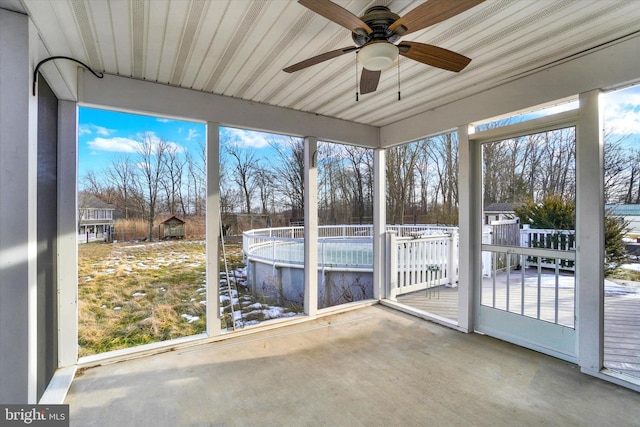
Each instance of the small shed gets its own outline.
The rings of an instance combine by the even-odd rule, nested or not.
[[[169,218],[161,223],[163,226],[163,239],[181,239],[185,237],[186,222],[179,218],[174,215]]]

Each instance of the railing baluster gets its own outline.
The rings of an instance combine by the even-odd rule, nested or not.
[[[510,271],[511,271],[510,267],[511,255],[507,253],[506,255],[505,253],[506,259],[506,274],[507,272],[506,279],[507,282],[506,287],[506,311],[509,312],[510,306]]]
[[[537,319],[540,319],[541,313],[541,283],[542,269],[541,260],[539,256],[535,258],[537,258]]]
[[[559,298],[559,277],[560,273],[559,268],[559,260],[560,259],[556,258],[555,263],[555,293],[554,297],[555,301],[554,306],[555,314],[554,319],[554,323],[558,324],[559,310],[558,302]]]
[[[524,316],[525,298],[525,268],[524,266],[525,258],[524,254],[519,256],[520,261],[521,281],[521,309],[520,314]]]
[[[496,252],[492,252],[492,270],[493,268],[492,277],[492,307],[495,308],[496,306],[496,283],[497,269],[498,255],[500,255]]]

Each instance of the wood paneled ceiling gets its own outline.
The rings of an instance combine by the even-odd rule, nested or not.
[[[399,70],[402,99],[398,101],[398,68],[383,71],[377,92],[361,96],[356,103],[356,54],[347,54],[292,74],[282,72],[284,67],[318,54],[353,44],[350,31],[290,0],[0,0],[0,6],[29,14],[41,37],[41,56],[66,55],[79,59],[99,71],[323,115],[375,126],[383,126],[485,90],[640,32],[640,9],[638,1],[598,0],[489,0],[448,20],[408,35],[402,39],[437,45],[472,58],[470,65],[457,74],[401,58]],[[359,17],[371,6],[383,5],[402,16],[420,4],[423,0],[334,0],[338,4]],[[74,81],[70,66],[57,62],[44,65],[42,72],[61,98],[75,98]]]

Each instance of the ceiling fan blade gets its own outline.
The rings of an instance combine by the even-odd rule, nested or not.
[[[360,94],[366,94],[371,93],[376,91],[381,75],[381,71],[373,71],[363,68],[360,81]]]
[[[425,64],[450,71],[458,72],[465,68],[470,63],[471,59],[455,52],[446,49],[431,45],[415,42],[401,42],[398,47],[400,55]]]
[[[292,65],[282,70],[288,73],[292,73],[311,66],[342,55],[356,50],[359,48],[351,46],[324,53],[313,57]]]
[[[356,30],[360,29],[364,30],[368,35],[373,31],[367,24],[358,17],[342,7],[329,0],[298,0],[299,3],[316,13],[348,29],[353,32],[357,32]]]
[[[448,19],[473,7],[483,2],[484,0],[429,0],[408,12],[402,17],[396,20],[389,28],[390,30],[403,35],[425,28]]]

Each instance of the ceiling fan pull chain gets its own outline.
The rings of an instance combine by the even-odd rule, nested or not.
[[[401,99],[400,80],[400,58],[398,58],[397,63],[397,67],[398,85],[398,101],[402,100]]]
[[[358,64],[357,57],[356,55],[355,67],[355,71],[356,71],[355,75],[356,91],[356,102],[360,101],[359,100],[359,96],[358,81]]]

